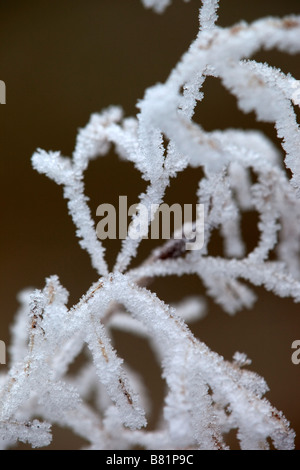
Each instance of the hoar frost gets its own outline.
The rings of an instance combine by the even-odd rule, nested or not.
[[[264,396],[268,389],[264,379],[244,368],[252,362],[241,352],[236,352],[232,362],[226,361],[193,336],[186,323],[201,318],[205,313],[205,301],[196,297],[184,299],[179,305],[168,306],[149,290],[149,281],[156,276],[198,274],[209,295],[230,315],[254,304],[255,296],[249,285],[262,286],[278,295],[300,301],[300,267],[299,263],[300,219],[299,189],[300,185],[300,133],[293,106],[296,80],[276,69],[249,59],[259,50],[276,48],[283,52],[296,53],[300,51],[300,17],[268,18],[249,24],[242,22],[230,28],[216,26],[218,0],[204,0],[200,13],[200,29],[196,38],[164,84],[159,84],[147,90],[136,118],[125,118],[120,108],[112,107],[99,114],[93,114],[87,126],[80,131],[72,158],[65,158],[58,152],[37,151],[32,157],[33,167],[62,186],[81,246],[89,253],[93,267],[98,271],[98,279],[72,309],[67,308],[68,293],[56,276],[49,277],[43,290],[25,291],[19,295],[21,306],[12,330],[9,372],[0,374],[0,445],[2,449],[12,447],[17,441],[28,442],[34,447],[47,446],[51,440],[51,424],[67,427],[87,441],[90,449],[131,449],[137,446],[148,449],[226,449],[225,436],[231,430],[236,430],[241,449],[268,449],[270,440],[276,449],[293,449],[294,434],[282,413],[273,408]],[[107,153],[112,143],[121,159],[132,162],[148,183],[147,191],[140,196],[140,204],[149,208],[162,203],[166,188],[177,174],[189,166],[202,168],[204,173],[198,188],[198,200],[205,208],[204,246],[201,250],[188,252],[180,240],[172,239],[159,248],[137,268],[129,269],[130,262],[137,252],[141,239],[124,239],[112,273],[107,268],[104,248],[98,239],[84,192],[83,175],[91,160]],[[197,101],[202,100],[201,88],[207,76],[219,77],[225,87],[237,98],[239,107],[246,113],[254,111],[258,120],[273,123],[285,153],[284,162],[292,175],[290,182],[281,164],[282,157],[270,141],[258,131],[230,130],[207,132],[192,120]],[[129,332],[149,340],[161,366],[167,389],[161,416],[156,429],[147,430],[148,403],[142,379],[125,364],[112,345],[111,328]],[[260,240],[252,252],[247,255],[240,231],[240,217],[243,210],[255,210],[259,215]],[[219,229],[224,241],[224,257],[211,256],[208,245],[213,227]],[[87,344],[92,360],[74,376],[68,374],[69,366]],[[161,12],[170,4],[170,0],[143,0],[144,5]],[[269,260],[269,253],[276,249],[276,260]],[[256,183],[251,182],[250,171],[257,175]],[[164,136],[169,142],[166,153],[163,144]],[[90,405],[90,395],[95,396],[95,407]]]

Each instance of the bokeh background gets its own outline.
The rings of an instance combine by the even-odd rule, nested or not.
[[[7,104],[0,107],[1,227],[0,235],[1,263],[0,296],[0,339],[9,343],[11,324],[18,306],[16,294],[27,286],[42,287],[46,276],[57,274],[71,293],[70,304],[74,304],[98,276],[90,266],[88,255],[79,248],[60,188],[31,168],[30,158],[35,149],[61,150],[64,155],[70,155],[73,149],[78,128],[83,127],[91,114],[113,104],[122,105],[127,116],[137,114],[136,102],[143,97],[145,88],[164,80],[197,33],[199,0],[193,0],[189,3],[175,0],[164,15],[157,15],[143,8],[140,0],[46,0],[32,1],[11,0],[0,2],[0,79],[7,83]],[[261,289],[256,289],[258,300],[253,309],[230,317],[212,302],[208,300],[209,312],[205,319],[191,327],[195,334],[211,348],[230,360],[235,351],[245,352],[253,361],[252,368],[267,379],[270,389],[268,398],[290,421],[297,434],[297,448],[300,449],[300,367],[291,363],[291,343],[300,337],[300,308],[290,300],[279,299]],[[86,175],[87,193],[91,199],[90,206],[95,217],[96,206],[104,202],[117,204],[119,195],[127,195],[131,205],[146,186],[130,163],[119,162],[113,150],[108,156],[93,162]],[[276,134],[271,125],[256,123],[254,115],[244,115],[236,108],[236,100],[225,91],[218,80],[210,78],[204,86],[205,100],[197,106],[196,118],[207,130],[235,127],[262,129],[276,143]],[[115,332],[114,337],[116,348],[134,369],[144,374],[153,404],[153,426],[163,397],[163,387],[159,369],[147,344],[130,336]],[[243,19],[249,21],[266,15],[280,16],[300,12],[299,0],[272,0],[244,2],[237,0],[221,0],[219,24],[229,25]],[[196,278],[184,277],[156,280],[151,286],[164,301],[173,302],[181,299],[184,295],[204,293],[202,285]],[[201,171],[188,170],[175,180],[167,195],[167,202],[196,203],[195,194]],[[276,66],[300,79],[300,56],[289,56],[276,52],[261,52],[255,58]],[[77,449],[83,442],[69,431],[55,427],[52,449]],[[255,246],[258,237],[256,214],[248,213],[243,219],[243,229],[249,250]],[[119,247],[119,241],[107,241],[107,259],[112,266]],[[136,264],[150,252],[152,246],[147,240],[139,253]],[[217,253],[223,251],[216,233],[212,249]],[[229,438],[234,443],[234,434]]]

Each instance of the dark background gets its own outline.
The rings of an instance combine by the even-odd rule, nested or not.
[[[7,88],[7,104],[0,107],[1,185],[1,220],[0,339],[9,343],[9,328],[18,305],[16,298],[18,291],[29,286],[42,287],[46,276],[56,273],[71,293],[70,305],[75,303],[97,277],[90,265],[88,255],[79,248],[60,188],[31,168],[30,158],[35,149],[60,150],[67,156],[72,153],[78,128],[86,124],[91,113],[113,104],[123,105],[126,115],[135,115],[137,100],[143,97],[145,88],[165,79],[197,33],[199,1],[193,0],[188,4],[178,0],[161,16],[144,9],[139,0],[99,0],[5,1],[0,1],[0,79],[5,81]],[[205,319],[191,327],[198,337],[229,360],[236,351],[244,351],[253,361],[253,369],[265,377],[271,390],[267,396],[275,407],[283,411],[298,434],[297,446],[300,450],[300,367],[291,363],[291,343],[300,337],[300,308],[290,300],[279,299],[257,288],[259,299],[252,311],[244,311],[231,318],[209,300],[209,314]],[[137,196],[146,186],[130,163],[119,163],[113,151],[108,156],[93,162],[87,173],[87,193],[90,197],[93,216],[98,205],[104,202],[117,204],[119,195],[127,195],[130,203],[137,202]],[[218,80],[210,78],[204,86],[205,100],[197,106],[196,119],[207,129],[238,127],[261,129],[275,140],[276,134],[271,125],[256,124],[254,115],[243,115],[236,107],[236,100],[225,91]],[[147,345],[125,334],[115,333],[114,340],[119,353],[138,371],[147,371],[146,382],[153,400],[155,418],[162,399],[162,385],[158,368]],[[280,16],[291,13],[299,13],[299,0],[242,2],[237,0],[221,0],[219,24],[226,26],[243,19],[250,21],[266,15]],[[151,287],[166,302],[179,300],[186,294],[204,293],[201,284],[195,277],[156,280]],[[187,170],[174,183],[167,195],[167,202],[196,202],[195,194],[201,171]],[[300,58],[274,52],[258,54],[256,58],[276,66],[300,79]],[[83,443],[68,431],[55,428],[53,448],[75,448]],[[249,251],[257,242],[256,214],[247,214],[242,223]],[[119,247],[119,242],[110,241],[106,244],[111,267]],[[136,263],[148,254],[152,244],[146,241]],[[212,250],[221,250],[217,236]]]

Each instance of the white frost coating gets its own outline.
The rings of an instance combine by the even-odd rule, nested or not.
[[[217,15],[217,11],[219,3],[219,0],[207,0],[203,2],[203,7],[201,8],[199,17],[200,19],[200,25],[201,31],[213,29],[217,20],[218,16]]]
[[[168,6],[171,5],[172,1],[173,0],[142,0],[143,5],[147,8],[153,8],[155,12],[159,13],[163,13]],[[187,2],[190,0],[185,0],[183,1]]]
[[[283,52],[295,53],[300,51],[300,17],[292,16],[283,19],[267,18],[248,24],[243,22],[230,28],[216,27],[218,0],[205,0],[201,9],[199,34],[166,81],[147,90],[136,117],[125,118],[120,107],[111,107],[99,114],[93,114],[87,126],[79,132],[72,159],[62,157],[59,152],[36,151],[32,159],[34,168],[62,185],[81,245],[88,253],[100,277],[73,308],[67,308],[68,292],[61,285],[57,276],[48,277],[44,290],[28,290],[19,295],[21,307],[12,330],[9,372],[0,374],[0,448],[11,448],[17,441],[28,442],[34,447],[48,445],[51,440],[51,424],[67,427],[86,440],[90,449],[131,449],[137,446],[152,449],[227,449],[226,433],[236,429],[241,449],[269,449],[269,438],[276,449],[293,449],[295,435],[282,413],[277,411],[264,397],[269,388],[261,377],[245,369],[251,362],[244,353],[236,352],[231,363],[226,361],[193,336],[186,323],[201,319],[206,313],[205,299],[191,296],[173,306],[165,305],[150,289],[151,280],[159,276],[195,274],[200,278],[209,296],[230,314],[252,306],[257,298],[248,285],[261,286],[279,296],[290,297],[300,303],[300,165],[299,161],[300,141],[299,127],[292,104],[296,83],[294,78],[264,64],[248,60],[257,50],[277,48]],[[161,203],[171,179],[187,167],[202,167],[204,176],[199,182],[197,196],[205,211],[205,242],[202,250],[186,252],[182,240],[171,240],[156,249],[139,267],[129,270],[130,261],[136,254],[141,240],[124,239],[113,273],[108,272],[102,245],[98,239],[84,192],[83,174],[91,160],[107,153],[112,144],[122,160],[133,163],[149,186],[139,199],[147,207]],[[226,88],[235,95],[242,111],[256,113],[257,119],[273,123],[282,142],[284,158],[261,132],[235,129],[207,132],[192,120],[196,103],[205,97],[200,89],[208,76],[219,77]],[[148,340],[162,369],[167,391],[158,424],[151,432],[147,427],[147,419],[151,411],[142,379],[123,362],[112,345],[111,333],[114,328]],[[247,254],[240,227],[241,212],[249,210],[258,213],[260,238],[255,248]],[[223,241],[223,257],[212,256],[208,248],[213,230],[218,230]],[[75,376],[68,373],[71,364],[83,350],[86,354],[86,363]],[[161,13],[171,2],[166,0],[143,0],[144,5]],[[282,158],[292,174],[291,181],[282,167]]]

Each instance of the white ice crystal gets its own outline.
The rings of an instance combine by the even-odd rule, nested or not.
[[[268,449],[270,440],[276,449],[293,449],[294,435],[286,418],[263,397],[268,388],[263,378],[243,368],[252,362],[242,353],[236,353],[231,363],[226,361],[193,336],[186,323],[202,317],[205,312],[205,300],[195,297],[189,298],[174,306],[168,306],[149,289],[148,281],[157,276],[198,274],[210,296],[230,314],[254,304],[256,298],[249,285],[262,286],[278,295],[300,301],[300,201],[300,133],[293,105],[296,80],[281,71],[248,59],[259,50],[275,48],[288,53],[300,52],[300,17],[268,18],[249,24],[243,22],[229,28],[216,26],[218,0],[204,0],[200,15],[200,29],[197,37],[165,82],[148,89],[140,103],[137,118],[124,118],[121,108],[113,107],[92,116],[87,126],[79,132],[73,157],[69,159],[56,152],[37,151],[32,158],[34,168],[62,185],[81,245],[89,254],[99,278],[73,308],[67,309],[68,294],[55,276],[48,277],[44,290],[24,291],[20,296],[21,307],[12,330],[9,373],[0,375],[0,444],[2,448],[12,447],[17,441],[28,442],[34,447],[49,445],[52,424],[68,427],[88,441],[90,449],[131,449],[137,446],[149,449],[227,449],[225,434],[236,429],[241,449]],[[83,174],[91,160],[107,153],[112,144],[121,159],[132,162],[148,183],[147,191],[140,196],[140,203],[147,207],[161,203],[172,178],[189,166],[202,168],[205,176],[200,180],[197,197],[205,209],[205,244],[201,250],[186,252],[181,240],[171,240],[157,249],[138,268],[128,269],[142,239],[124,239],[113,272],[108,271],[103,247],[97,236],[84,191]],[[207,76],[219,77],[226,88],[237,98],[239,107],[245,112],[255,111],[258,120],[274,123],[285,154],[284,161],[293,176],[289,180],[282,166],[281,156],[272,143],[258,131],[231,130],[207,132],[192,120],[197,101],[202,100],[201,88]],[[148,405],[142,380],[122,362],[111,342],[112,328],[148,338],[160,363],[167,388],[159,426],[150,432],[147,428]],[[255,210],[259,215],[260,240],[252,252],[246,254],[240,230],[240,217],[243,210]],[[87,344],[91,360],[74,378],[68,375],[69,366]],[[224,258],[209,254],[209,241],[214,228],[219,228],[224,241]],[[166,0],[143,0],[144,5],[161,13],[171,2]],[[95,407],[88,401],[92,392],[96,395]],[[270,260],[269,255],[275,248],[278,258]],[[169,141],[166,152],[163,143],[164,137]],[[257,176],[254,184],[251,178],[251,171]]]

